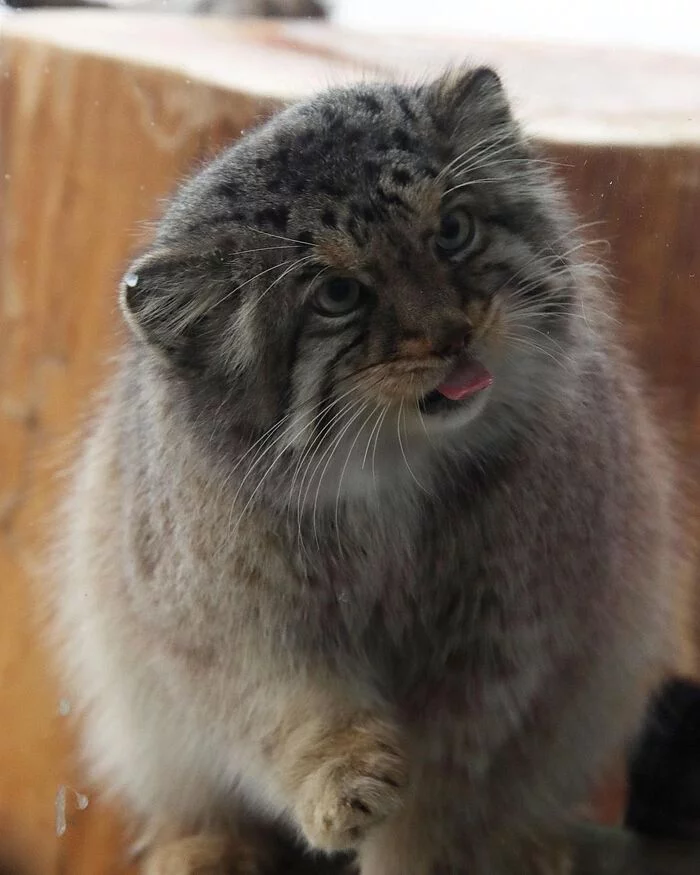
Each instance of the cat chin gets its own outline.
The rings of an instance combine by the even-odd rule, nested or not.
[[[356,439],[350,436],[340,444],[327,465],[311,466],[311,476],[305,479],[306,501],[321,506],[340,499],[379,501],[388,494],[406,496],[416,491],[430,492],[432,477],[435,471],[436,454],[458,454],[470,445],[470,433],[478,441],[478,437],[471,425],[484,420],[483,413],[488,410],[491,389],[485,389],[477,395],[429,414],[405,409],[401,417],[387,416],[379,433],[370,437],[361,435]]]
[[[412,417],[409,433],[414,432],[418,440],[422,434],[423,439],[438,437],[442,435],[451,436],[462,430],[483,414],[487,407],[492,393],[492,387],[481,390],[477,394],[463,400],[455,402],[449,401],[430,412],[420,412]]]

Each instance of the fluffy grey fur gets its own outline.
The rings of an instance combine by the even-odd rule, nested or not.
[[[546,871],[539,852],[525,858],[522,848],[565,818],[639,719],[650,680],[669,656],[674,572],[673,488],[669,460],[640,395],[638,375],[625,358],[546,162],[537,160],[517,127],[494,72],[461,70],[421,86],[367,85],[332,91],[289,109],[237,143],[180,190],[160,225],[154,245],[126,274],[120,300],[132,333],[84,449],[67,509],[62,582],[57,605],[65,636],[68,677],[85,707],[86,752],[95,775],[145,821],[174,824],[179,835],[250,820],[290,829],[316,848],[356,848],[364,875],[431,875],[438,872]],[[447,401],[435,391],[465,358],[488,368],[493,384],[463,401]]]

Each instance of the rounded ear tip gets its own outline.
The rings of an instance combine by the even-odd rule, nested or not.
[[[506,100],[505,91],[501,78],[494,68],[487,65],[465,66],[450,69],[437,83],[437,89],[438,99],[460,104],[470,100],[487,100],[494,97],[499,104]]]
[[[494,68],[487,65],[481,65],[472,69],[470,76],[471,86],[479,88],[484,86],[502,90],[503,84],[500,76]]]

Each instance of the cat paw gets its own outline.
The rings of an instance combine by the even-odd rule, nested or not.
[[[141,866],[141,875],[257,875],[259,870],[255,860],[244,848],[245,853],[234,854],[230,843],[226,838],[216,835],[198,835],[179,839],[159,845],[147,854]]]
[[[367,721],[344,732],[333,739],[331,756],[320,764],[304,782],[297,812],[302,830],[312,847],[328,851],[354,849],[363,839],[367,832],[399,809],[402,803],[408,778],[408,766],[399,740],[393,729],[381,721]]]

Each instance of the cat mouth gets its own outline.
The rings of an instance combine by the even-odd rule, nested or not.
[[[481,362],[471,357],[461,358],[447,376],[445,380],[419,400],[419,408],[423,414],[431,414],[459,409],[493,384],[493,377]]]

